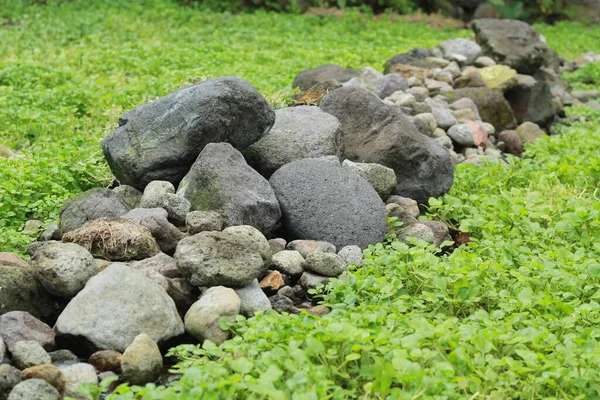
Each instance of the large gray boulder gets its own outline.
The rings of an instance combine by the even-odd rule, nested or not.
[[[189,172],[181,182],[177,193],[190,201],[193,210],[208,211],[218,211],[224,219],[225,226],[250,225],[265,233],[269,232],[280,218],[281,212],[274,193],[267,180],[247,164],[242,154],[228,143],[214,143],[206,146],[199,156]]]
[[[397,193],[406,197],[413,198],[422,203],[426,202],[430,197],[437,197],[447,192],[452,185],[454,175],[450,153],[433,139],[420,134],[398,107],[383,103],[377,96],[363,89],[341,88],[328,94],[323,100],[320,107],[327,112],[337,117],[341,122],[345,148],[344,157],[352,161],[366,163],[376,163],[394,169],[398,180]]]
[[[208,287],[220,285],[235,286],[245,286],[250,284],[265,272],[271,261],[272,253],[267,239],[256,229],[250,226],[233,226],[225,229],[221,232],[213,231],[205,231],[198,234],[184,238],[179,242],[174,257],[180,270],[193,286]]]
[[[57,340],[62,340],[65,345],[71,346],[82,345],[89,351],[101,349],[116,350],[122,352],[132,343],[136,336],[142,333],[148,334],[155,342],[160,343],[182,334],[184,330],[183,324],[179,316],[174,302],[160,286],[146,277],[144,273],[122,264],[113,264],[88,281],[84,289],[73,298],[59,317],[56,323]]]
[[[275,116],[272,108],[250,83],[238,77],[222,77],[179,89],[153,102],[141,106],[124,114],[119,121],[119,127],[102,141],[103,151],[111,170],[120,182],[142,189],[152,180],[163,180],[178,184],[207,143],[221,142],[230,142],[235,148],[242,149],[255,142],[267,133],[273,124]]]
[[[321,160],[305,159],[286,164],[269,179],[281,206],[283,216],[282,221],[283,227],[291,238],[297,238],[327,241],[340,248],[352,244],[364,247],[382,241],[387,228],[384,204],[377,193],[368,182],[356,174]]]
[[[341,67],[333,64],[327,64],[319,67],[301,71],[295,78],[291,86],[295,88],[297,87],[304,91],[309,89],[318,83],[331,80],[336,80],[341,83],[348,81],[358,75],[358,71]]]
[[[79,194],[67,200],[64,205],[60,213],[60,229],[62,235],[83,226],[87,222],[100,218],[116,218],[128,212],[130,208],[119,194],[107,189],[95,188]]]
[[[44,286],[48,292],[56,296],[70,298],[76,295],[85,285],[88,280],[100,271],[91,253],[83,247],[73,243],[49,242],[42,245],[31,259],[31,266],[35,269],[37,278]]]
[[[498,19],[480,19],[473,21],[472,25],[476,36],[476,41],[481,47],[484,55],[491,57],[496,63],[507,65],[521,73],[526,74],[533,74],[544,64],[545,60],[548,56],[547,47],[545,40],[533,27],[524,22],[516,20]]]
[[[317,106],[299,106],[276,110],[275,124],[269,133],[258,141],[243,151],[244,156],[250,165],[267,178],[283,165],[292,161],[304,158],[316,158],[331,155],[342,157],[343,145],[339,121],[333,116],[324,112]]]

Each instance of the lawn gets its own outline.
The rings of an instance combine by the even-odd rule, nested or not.
[[[510,159],[508,166],[491,165],[481,168],[466,165],[457,167],[455,184],[449,194],[431,202],[429,213],[470,234],[472,242],[445,256],[421,244],[411,248],[392,240],[366,250],[364,267],[353,272],[348,280],[333,283],[322,299],[333,311],[325,317],[282,315],[271,312],[248,320],[241,318],[230,327],[236,336],[219,348],[183,346],[172,351],[182,359],[179,368],[184,377],[170,389],[121,387],[112,399],[131,399],[135,393],[147,399],[296,399],[528,398],[600,399],[600,209],[599,112],[579,107],[568,112],[588,117],[588,121],[558,128],[562,134],[541,140],[527,148],[527,160]],[[109,184],[110,179],[98,141],[115,127],[120,114],[188,83],[215,76],[238,75],[252,82],[276,107],[291,93],[290,84],[297,71],[331,62],[354,68],[370,65],[381,70],[383,62],[393,55],[416,47],[431,47],[445,39],[471,36],[470,31],[408,23],[396,16],[375,17],[348,12],[342,16],[300,16],[259,13],[249,15],[207,14],[185,8],[166,0],[118,2],[77,0],[41,7],[24,7],[20,1],[0,0],[0,81],[0,143],[18,151],[18,157],[0,160],[0,251],[23,252],[37,232],[21,231],[27,218],[55,219],[64,199],[87,188]],[[588,51],[600,52],[600,28],[564,23],[554,26],[538,26],[552,47],[568,60]],[[600,75],[596,65],[570,77],[573,82]]]

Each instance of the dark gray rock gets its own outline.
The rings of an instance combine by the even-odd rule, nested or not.
[[[76,340],[84,339],[82,345],[89,350],[106,349],[124,351],[139,333],[147,333],[155,342],[161,342],[182,334],[184,330],[183,325],[173,301],[161,287],[147,278],[144,273],[122,264],[113,264],[88,281],[86,286],[67,306],[58,319],[55,329],[59,338],[70,347],[77,345]]]
[[[526,122],[532,122],[541,126],[546,127],[553,121],[557,111],[554,102],[554,97],[547,82],[536,82],[533,86],[529,87],[525,85],[518,85],[514,88],[506,92],[504,96],[508,101],[519,124]]]
[[[120,197],[123,203],[128,207],[132,209],[138,207],[139,204],[142,198],[142,192],[131,186],[127,185],[120,185],[113,189],[113,193]]]
[[[35,253],[30,262],[36,273],[37,278],[50,294],[61,297],[71,298],[77,294],[85,285],[88,280],[99,272],[98,268],[91,253],[83,247],[73,243],[47,242]]]
[[[167,218],[168,214],[166,210],[162,208],[138,208],[130,211],[122,216],[122,218],[130,219],[143,226],[149,230],[163,252],[172,254],[176,247],[178,242],[184,237],[183,233],[177,229],[174,225],[169,222]]]
[[[394,73],[384,75],[381,79],[380,79],[376,88],[376,93],[380,99],[384,99],[389,96],[398,91],[404,91],[409,89],[408,81],[401,75]]]
[[[119,195],[108,189],[95,188],[79,194],[67,200],[60,213],[60,224],[61,235],[83,226],[87,222],[100,218],[116,218],[128,212],[130,208],[125,204]]]
[[[21,382],[15,386],[8,396],[6,400],[61,400],[62,397],[58,390],[49,383],[41,379],[30,379]]]
[[[281,214],[280,208],[274,193],[268,181],[248,165],[240,152],[227,143],[208,144],[201,153],[189,172],[182,181],[178,189],[177,194],[187,198],[192,206],[192,210],[211,211],[218,211],[223,218],[226,226],[245,225],[253,226],[262,232],[266,233],[270,231],[280,218]]]
[[[275,124],[268,134],[242,152],[250,166],[267,178],[283,165],[296,160],[306,158],[316,158],[331,155],[341,157],[343,152],[343,144],[339,121],[333,116],[322,111],[318,106],[300,106],[276,110]]]
[[[276,294],[268,298],[271,304],[272,309],[280,313],[299,314],[301,313],[301,310],[295,307],[293,300],[285,296],[278,294]]]
[[[422,48],[416,48],[408,52],[395,55],[384,63],[384,69],[386,74],[388,73],[393,65],[400,64],[411,65],[417,67],[425,67],[424,59],[432,55],[430,50]]]
[[[103,151],[111,170],[120,182],[142,189],[152,180],[164,180],[177,184],[185,175],[199,154],[208,143],[227,142],[240,150],[255,142],[268,132],[274,122],[274,110],[251,84],[241,78],[233,77],[221,77],[179,89],[153,102],[141,106],[124,114],[119,121],[119,127],[102,141]]]
[[[328,284],[331,278],[309,272],[304,272],[297,283],[306,291]]]
[[[185,226],[186,216],[190,212],[191,208],[191,203],[186,199],[181,196],[174,194],[168,193],[170,194],[166,194],[162,207],[167,211],[168,215],[168,220],[178,227]]]
[[[434,235],[434,244],[439,247],[443,242],[448,241],[452,241],[452,238],[449,232],[449,228],[445,223],[438,221],[427,221],[422,223],[430,228]]]
[[[283,214],[282,225],[290,237],[307,239],[328,241],[338,247],[355,244],[363,248],[371,244],[382,241],[387,228],[384,205],[375,190],[362,178],[341,168],[319,160],[298,160],[283,166],[271,177],[270,181],[279,201]]]
[[[36,318],[27,312],[19,311],[11,311],[0,316],[0,337],[6,345],[10,352],[18,341],[36,341],[47,351],[54,350],[56,346],[55,339],[55,334],[51,327]]]
[[[60,229],[57,222],[51,222],[42,233],[38,239],[40,241],[56,241],[61,239],[61,236]]]
[[[69,365],[79,363],[79,358],[74,353],[69,350],[65,349],[61,349],[49,353],[53,364],[58,366],[63,365]]]
[[[37,280],[33,269],[28,267],[0,267],[0,279],[2,290],[0,290],[0,314],[4,314],[12,311],[19,310],[25,311],[41,320],[50,322],[54,321],[60,312],[61,308],[61,303],[55,298],[48,293],[41,283]]]
[[[227,228],[221,232],[207,231],[182,239],[178,246],[174,257],[180,270],[190,281],[192,285],[200,287],[210,287],[219,285],[234,286],[246,286],[266,272],[271,260],[271,250],[267,240],[259,231],[250,226],[235,226]]]
[[[358,71],[341,67],[333,64],[327,64],[316,68],[304,70],[296,76],[292,84],[293,89],[297,87],[304,91],[309,89],[318,83],[331,80],[335,80],[341,83],[346,82],[355,77],[358,76]]]
[[[492,124],[497,130],[512,129],[516,128],[517,122],[511,107],[500,91],[494,89],[484,88],[463,88],[444,94],[452,100],[452,101],[467,98],[471,99],[477,107],[480,116],[483,121]]]
[[[538,32],[531,26],[524,22],[516,20],[498,19],[480,19],[473,21],[473,29],[475,33],[477,42],[481,47],[484,55],[488,56],[495,60],[497,63],[507,65],[521,73],[528,74],[534,74],[544,63],[547,56],[547,45]]]
[[[352,161],[381,164],[394,170],[398,179],[397,193],[424,203],[431,197],[439,196],[447,192],[452,185],[454,176],[450,153],[433,139],[420,134],[398,107],[386,104],[370,92],[361,89],[341,88],[327,95],[321,104],[321,108],[338,118],[341,122],[345,146],[344,157]]]

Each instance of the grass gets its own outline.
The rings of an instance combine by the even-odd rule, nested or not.
[[[364,267],[351,273],[349,280],[334,282],[322,298],[333,310],[328,316],[264,314],[251,319],[240,318],[230,327],[235,337],[219,348],[206,342],[203,348],[190,345],[171,350],[180,360],[182,379],[170,388],[121,386],[110,399],[304,399],[521,398],[600,399],[600,330],[600,263],[599,145],[600,113],[579,107],[569,112],[587,116],[590,121],[561,128],[561,133],[527,147],[528,160],[511,159],[509,166],[459,166],[451,193],[431,203],[430,214],[469,232],[472,242],[443,257],[422,244],[410,248],[392,240],[367,250]],[[259,13],[247,15],[197,13],[167,0],[131,1],[124,5],[107,0],[91,1],[76,0],[39,7],[24,6],[22,1],[0,0],[0,17],[8,21],[0,29],[0,142],[19,152],[17,158],[0,159],[0,250],[23,252],[36,233],[21,231],[27,218],[55,219],[64,199],[86,188],[105,185],[111,180],[100,151],[99,140],[116,125],[119,114],[195,80],[214,76],[239,75],[249,80],[276,105],[290,93],[289,85],[297,71],[331,62],[354,68],[370,65],[379,69],[388,57],[415,47],[430,47],[447,38],[471,36],[469,31],[410,24],[390,15],[378,19],[350,11],[341,16],[300,16]],[[587,51],[600,51],[600,28],[562,22],[555,26],[538,26],[552,47],[569,60]],[[585,80],[594,88],[596,65],[568,78],[575,84]],[[90,389],[90,396],[98,396],[98,390]]]

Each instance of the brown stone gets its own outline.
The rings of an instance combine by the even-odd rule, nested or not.
[[[88,359],[88,363],[94,366],[98,372],[104,372],[109,371],[119,373],[121,368],[121,363],[122,353],[112,350],[102,350],[92,354]]]
[[[16,254],[8,252],[0,252],[0,267],[28,267],[28,263]]]
[[[504,142],[504,151],[507,153],[519,156],[523,151],[523,143],[521,139],[514,130],[505,130],[500,133],[498,137],[498,141]]]
[[[321,305],[316,305],[318,306],[311,307],[307,309],[307,312],[313,315],[318,316],[322,316],[327,314],[331,311],[330,310],[327,306]]]
[[[405,78],[415,77],[423,81],[429,77],[430,72],[426,69],[413,66],[405,64],[395,64],[390,67],[389,73],[395,73],[399,74]]]
[[[472,71],[454,80],[453,84],[453,88],[456,89],[472,87],[485,87],[485,82],[478,71]]]
[[[64,391],[65,383],[65,378],[62,372],[57,366],[50,364],[45,364],[43,365],[35,366],[28,368],[24,369],[21,373],[22,379],[23,381],[31,379],[40,379],[45,381],[62,393]]]
[[[318,83],[310,88],[306,91],[293,96],[292,105],[294,106],[305,105],[309,105],[318,106],[324,96],[328,94],[329,92],[338,88],[342,87],[342,84],[336,80],[328,80],[323,82]]]
[[[473,132],[474,142],[475,148],[480,146],[485,149],[487,145],[488,134],[484,127],[480,124],[474,121],[464,121],[463,124],[469,126]]]
[[[260,287],[264,290],[270,292],[276,292],[280,289],[286,285],[284,279],[284,277],[282,273],[278,271],[272,271],[264,278],[260,282]]]

